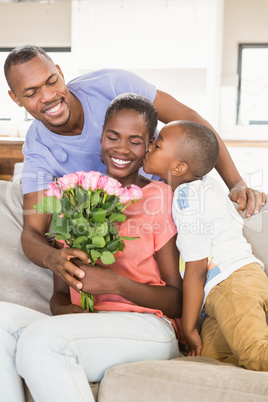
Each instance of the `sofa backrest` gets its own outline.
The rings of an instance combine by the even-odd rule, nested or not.
[[[1,279],[0,284],[0,300],[8,301],[24,305],[50,315],[49,302],[52,292],[52,273],[48,270],[37,266],[30,262],[25,256],[22,249],[20,240],[21,236],[23,223],[22,202],[21,185],[17,183],[4,181],[0,181],[0,275]],[[268,246],[267,242],[268,232],[268,204],[266,204],[261,213],[257,215],[245,220],[244,232],[245,236],[252,246],[253,252],[265,265],[268,273]]]

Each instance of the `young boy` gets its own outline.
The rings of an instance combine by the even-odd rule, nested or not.
[[[243,221],[217,181],[206,175],[216,164],[219,152],[219,147],[215,134],[207,127],[189,121],[176,121],[166,125],[161,131],[156,142],[149,146],[149,152],[145,155],[144,166],[145,172],[155,174],[171,185],[174,192],[173,205],[173,217],[178,230],[177,244],[186,268],[183,274],[183,305],[182,326],[189,349],[188,356],[201,355],[222,361],[235,363],[248,369],[268,371],[268,327],[266,323],[266,316],[268,312],[268,279],[263,270],[264,266],[252,253],[251,247],[242,235]],[[206,317],[202,327],[201,338],[196,328],[198,318],[201,308],[205,313]]]

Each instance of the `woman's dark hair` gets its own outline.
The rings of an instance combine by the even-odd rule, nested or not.
[[[135,112],[143,117],[146,124],[148,130],[149,140],[153,138],[157,125],[158,120],[156,108],[154,106],[146,97],[137,94],[131,93],[124,93],[114,98],[108,107],[106,111],[104,122],[104,127],[110,119],[114,113],[125,109],[130,110],[134,110]]]

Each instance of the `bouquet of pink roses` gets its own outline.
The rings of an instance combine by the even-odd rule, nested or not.
[[[136,238],[119,236],[116,222],[124,222],[126,218],[123,211],[130,203],[142,198],[142,190],[137,186],[133,185],[128,189],[123,187],[117,180],[94,171],[86,172],[81,171],[73,174],[65,175],[50,184],[45,197],[37,204],[33,207],[39,212],[44,213],[52,213],[52,229],[53,233],[47,233],[47,235],[54,235],[57,240],[64,241],[67,247],[78,248],[84,251],[89,255],[89,261],[94,265],[99,258],[103,264],[112,264],[115,260],[114,255],[118,250],[123,251],[125,246],[124,239],[131,240]],[[81,301],[82,307],[87,309],[93,312],[93,297],[82,292]]]

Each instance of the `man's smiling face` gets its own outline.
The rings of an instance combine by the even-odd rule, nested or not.
[[[70,107],[70,93],[67,88],[64,81],[63,75],[59,67],[55,65],[52,61],[43,55],[39,54],[28,62],[12,66],[9,75],[9,82],[11,89],[8,93],[14,101],[21,107],[23,106],[32,116],[43,123],[49,130],[58,132],[54,128],[64,126],[68,123],[71,114]]]

